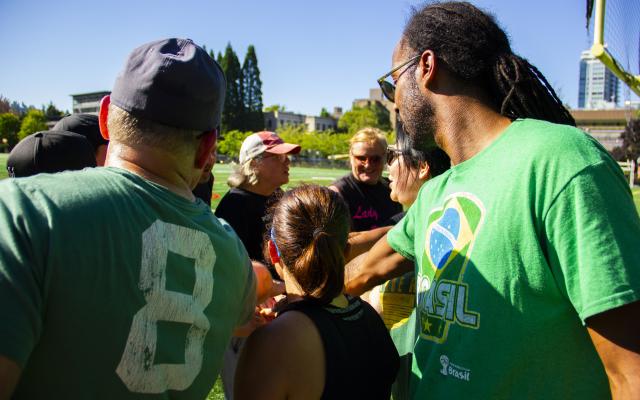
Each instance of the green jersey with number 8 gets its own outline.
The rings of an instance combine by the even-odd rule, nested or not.
[[[22,375],[15,394],[16,398],[161,398],[204,399],[216,380],[223,354],[234,328],[250,319],[255,305],[255,282],[246,250],[231,228],[214,217],[208,206],[201,201],[191,202],[130,172],[114,168],[98,168],[89,170],[3,181],[0,186],[0,353],[22,367]]]

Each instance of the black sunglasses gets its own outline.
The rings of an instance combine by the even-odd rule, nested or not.
[[[391,166],[393,163],[399,156],[404,154],[404,152],[398,149],[388,148],[386,156],[386,162],[388,166]]]
[[[422,54],[418,54],[398,66],[394,68],[389,72],[384,75],[380,78],[377,81],[385,97],[391,102],[395,102],[395,84],[388,81],[385,79],[387,78],[400,69],[420,59],[421,55]]]

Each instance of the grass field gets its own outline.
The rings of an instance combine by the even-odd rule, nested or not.
[[[315,183],[321,185],[329,185],[337,178],[344,175],[348,172],[346,169],[328,169],[299,167],[290,167],[290,182],[285,187],[293,187],[303,183]],[[223,195],[227,192],[229,188],[226,183],[227,178],[231,172],[231,165],[227,164],[216,164],[213,170],[215,178],[212,200],[212,208],[215,208]]]

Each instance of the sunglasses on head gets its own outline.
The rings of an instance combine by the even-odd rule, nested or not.
[[[394,68],[389,72],[384,75],[377,80],[382,92],[386,99],[392,102],[395,102],[395,83],[390,82],[385,80],[395,72],[404,67],[410,65],[420,59],[421,55],[420,53]]]

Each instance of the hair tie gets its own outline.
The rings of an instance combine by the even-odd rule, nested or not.
[[[281,258],[281,255],[278,248],[276,243],[275,232],[274,228],[272,225],[270,232],[270,239],[273,244],[277,254],[278,258]]]

